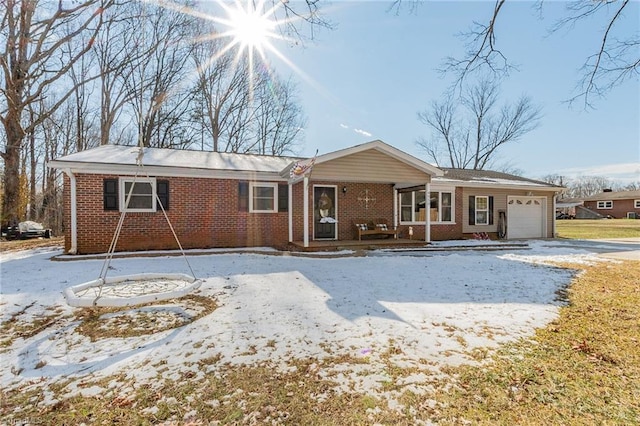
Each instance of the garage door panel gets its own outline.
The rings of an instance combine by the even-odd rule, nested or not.
[[[543,237],[544,223],[544,213],[545,209],[543,199],[528,197],[509,197],[507,208],[507,237],[511,239],[518,238],[538,238]]]

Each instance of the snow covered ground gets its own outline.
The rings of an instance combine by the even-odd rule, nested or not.
[[[35,335],[13,336],[11,343],[0,349],[0,384],[6,391],[26,385],[42,386],[69,379],[68,393],[98,394],[104,389],[80,386],[82,381],[122,373],[137,383],[154,380],[159,376],[177,379],[190,370],[197,376],[216,373],[217,367],[227,364],[269,364],[286,370],[289,359],[337,356],[368,357],[365,367],[353,366],[344,370],[327,371],[343,388],[376,393],[386,377],[374,367],[383,354],[393,353],[392,361],[399,366],[413,366],[436,373],[441,366],[473,361],[473,349],[495,348],[499,344],[529,335],[555,318],[562,303],[557,293],[568,285],[575,272],[548,264],[554,261],[586,262],[605,261],[596,254],[603,246],[556,241],[529,241],[525,249],[516,247],[499,250],[454,250],[457,244],[437,243],[433,246],[452,250],[437,252],[376,251],[365,257],[348,256],[337,258],[288,255],[271,250],[188,256],[196,276],[204,280],[197,294],[217,300],[218,309],[184,326],[134,337],[90,339],[78,331],[79,321],[71,315],[76,309],[65,305],[64,288],[96,279],[104,261],[86,259],[66,261],[51,261],[62,250],[49,248],[3,253],[0,258],[1,286],[0,303],[3,323],[31,324],[44,318],[51,319]],[[190,272],[181,256],[114,258],[109,276],[154,272]],[[127,310],[118,315],[131,315],[132,327],[142,311],[162,321],[174,315],[189,319],[191,306],[180,302]],[[203,371],[197,361],[218,359]],[[359,374],[358,368],[368,368],[368,374]]]

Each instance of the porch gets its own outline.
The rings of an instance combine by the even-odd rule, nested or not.
[[[313,240],[308,242],[305,248],[305,241],[294,241],[289,243],[291,251],[303,251],[307,252],[324,251],[333,251],[350,250],[354,251],[363,250],[372,250],[384,248],[405,248],[424,247],[429,244],[422,240],[400,238],[396,239],[390,238],[370,238],[372,239],[352,240]]]

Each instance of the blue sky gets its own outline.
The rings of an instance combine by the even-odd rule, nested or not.
[[[378,1],[325,3],[324,16],[335,24],[335,30],[321,30],[303,47],[277,43],[278,48],[299,70],[294,71],[272,55],[272,65],[284,76],[292,75],[298,83],[301,104],[309,118],[300,154],[310,156],[318,149],[320,154],[379,139],[427,161],[426,154],[416,144],[416,138],[428,135],[429,129],[417,119],[417,112],[426,109],[432,100],[439,99],[452,80],[437,73],[445,56],[459,56],[463,51],[463,42],[455,34],[467,29],[474,20],[485,22],[492,10],[493,2],[484,1],[464,2],[424,2],[414,14],[406,10],[398,14],[388,12],[389,3]],[[564,102],[573,95],[585,57],[596,52],[599,41],[599,30],[605,23],[601,20],[580,22],[575,28],[548,35],[549,29],[564,12],[564,2],[545,2],[541,14],[533,9],[533,2],[506,2],[497,30],[498,46],[518,68],[502,86],[502,100],[515,101],[521,94],[529,94],[544,110],[540,126],[516,143],[505,146],[499,154],[498,162],[520,170],[528,177],[539,178],[549,174],[560,174],[571,177],[586,175],[603,176],[618,182],[640,181],[640,85],[637,79],[625,83],[595,102],[596,109],[586,111],[581,102],[571,106]],[[637,34],[640,30],[640,2],[633,2],[623,23],[627,34]]]

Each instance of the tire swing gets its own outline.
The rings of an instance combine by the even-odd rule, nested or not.
[[[140,145],[136,161],[138,168],[126,197],[125,206],[122,212],[98,279],[66,288],[64,294],[68,305],[75,307],[120,307],[137,305],[182,297],[199,288],[202,281],[197,279],[189,262],[161,201],[155,192],[156,202],[160,207],[191,274],[171,273],[149,273],[107,277],[107,273],[113,256],[139,172],[143,167],[142,160],[144,153],[143,147]]]

